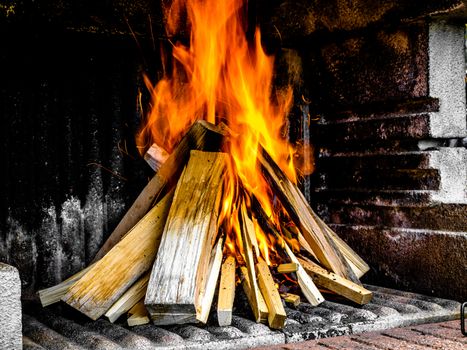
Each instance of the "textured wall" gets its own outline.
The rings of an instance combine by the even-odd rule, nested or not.
[[[91,258],[146,181],[145,166],[135,155],[134,136],[139,120],[136,110],[136,96],[141,73],[141,57],[132,38],[123,36],[108,37],[68,32],[53,26],[29,27],[9,26],[7,35],[2,36],[2,49],[0,53],[0,118],[0,148],[2,163],[2,180],[0,186],[0,260],[19,267],[26,298],[39,288],[51,285],[83,267]]]

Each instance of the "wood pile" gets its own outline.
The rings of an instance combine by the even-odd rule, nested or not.
[[[241,292],[237,285],[241,284],[256,321],[267,323],[271,328],[280,329],[286,323],[285,303],[296,307],[303,299],[315,306],[324,301],[323,293],[332,298],[338,295],[360,305],[370,302],[371,293],[362,286],[359,279],[369,269],[366,263],[315,214],[296,185],[290,181],[264,149],[258,150],[258,168],[275,195],[275,208],[283,220],[278,224],[265,213],[254,193],[248,193],[238,177],[236,181],[236,198],[228,218],[221,214],[225,201],[225,180],[229,165],[229,154],[222,152],[224,144],[234,137],[224,125],[216,126],[203,121],[196,121],[171,154],[157,155],[157,147],[151,148],[153,163],[158,171],[139,196],[100,250],[91,265],[58,285],[38,292],[43,306],[62,301],[94,320],[104,316],[112,323],[125,314],[129,326],[152,323],[162,325],[202,322],[206,323],[210,314],[216,314],[219,326],[231,325],[235,294]],[[262,246],[261,235],[267,237],[273,257],[269,257]],[[226,221],[235,222],[236,235],[229,231]]]

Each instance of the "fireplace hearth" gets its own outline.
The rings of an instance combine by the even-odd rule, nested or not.
[[[246,346],[282,342],[455,318],[457,304],[440,298],[464,301],[467,296],[465,281],[467,266],[467,148],[464,23],[467,18],[464,1],[431,1],[415,6],[409,1],[388,1],[383,5],[361,0],[354,6],[340,0],[330,4],[318,1],[249,1],[249,22],[260,25],[266,50],[276,55],[276,85],[293,84],[294,102],[287,129],[287,138],[301,146],[300,164],[308,170],[299,185],[313,208],[372,268],[363,282],[394,289],[374,288],[376,301],[363,308],[326,304],[321,311],[286,309],[290,321],[282,332],[273,332],[248,322],[241,307],[230,330],[185,326],[168,329],[145,327],[134,331],[100,321],[93,326],[58,308],[41,313],[35,307],[37,290],[54,285],[88,265],[153,173],[136,149],[135,138],[143,111],[149,100],[141,73],[159,79],[162,65],[158,48],[170,46],[173,40],[187,40],[183,32],[176,38],[165,35],[160,1],[143,0],[130,4],[122,0],[98,4],[87,1],[77,5],[55,0],[44,4],[0,1],[0,34],[3,40],[0,55],[0,114],[4,125],[0,130],[4,168],[0,189],[0,260],[19,268],[26,311],[24,332],[32,341],[63,328],[67,332],[50,339],[66,343],[77,330],[112,347],[114,343],[129,347],[149,337],[156,344],[164,339],[173,339],[173,346],[195,346],[193,342],[202,339],[207,347],[218,347],[231,337]],[[428,294],[435,299],[413,295],[408,292]]]

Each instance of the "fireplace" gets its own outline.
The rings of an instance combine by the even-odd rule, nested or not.
[[[276,84],[294,83],[295,101],[289,119],[288,138],[303,145],[302,161],[315,171],[302,179],[302,189],[312,205],[331,227],[368,261],[372,269],[364,282],[461,301],[467,294],[462,278],[465,268],[467,241],[467,168],[465,95],[464,12],[457,1],[430,2],[418,8],[405,2],[388,2],[383,6],[361,1],[361,7],[347,5],[339,1],[330,5],[280,1],[266,4],[259,0],[249,4],[251,22],[260,24],[264,34],[263,42],[268,51],[277,54]],[[140,121],[139,98],[145,106],[147,97],[142,79],[143,70],[156,77],[161,67],[158,47],[171,45],[162,28],[162,13],[158,1],[139,1],[133,4],[118,1],[104,4],[85,2],[79,5],[57,2],[41,5],[8,4],[0,7],[5,50],[0,54],[3,70],[0,94],[2,108],[5,179],[0,185],[2,189],[0,258],[20,270],[24,300],[35,300],[37,290],[57,283],[87,265],[152,174],[136,150],[134,138]]]

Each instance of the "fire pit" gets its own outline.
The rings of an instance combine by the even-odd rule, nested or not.
[[[37,300],[36,291],[55,285],[91,264],[101,246],[105,252],[120,239],[104,243],[152,173],[138,154],[134,139],[141,114],[136,110],[151,105],[155,115],[163,115],[175,105],[181,112],[179,100],[190,99],[191,120],[179,117],[180,125],[170,132],[162,128],[168,122],[151,118],[139,136],[139,151],[165,149],[156,166],[163,166],[195,119],[207,119],[228,134],[229,141],[216,148],[216,142],[210,141],[208,150],[228,154],[224,172],[230,180],[218,179],[223,195],[202,202],[221,206],[220,234],[204,238],[213,240],[212,251],[201,252],[196,263],[205,266],[206,285],[216,285],[212,270],[218,269],[222,286],[235,284],[235,278],[222,279],[237,268],[237,283],[250,283],[250,288],[238,285],[232,313],[233,294],[225,294],[226,305],[211,316],[206,328],[180,325],[162,329],[143,325],[146,338],[163,339],[165,335],[211,341],[213,346],[226,339],[254,338],[241,322],[262,320],[256,288],[270,291],[267,307],[277,310],[269,325],[284,331],[264,331],[263,344],[330,335],[342,325],[343,332],[360,332],[358,317],[368,329],[379,329],[397,311],[405,324],[455,317],[455,302],[431,299],[416,306],[436,313],[430,315],[388,305],[385,293],[402,305],[412,305],[412,298],[395,297],[399,292],[366,285],[361,290],[372,292],[375,300],[361,308],[327,302],[312,309],[310,304],[319,304],[321,292],[299,277],[305,263],[295,245],[306,226],[287,200],[290,196],[282,186],[286,177],[294,181],[287,164],[292,160],[302,173],[297,184],[313,208],[309,210],[328,243],[333,230],[371,266],[366,282],[461,300],[467,293],[457,274],[466,268],[466,135],[462,2],[428,3],[419,8],[405,3],[352,7],[340,2],[320,7],[303,1],[293,4],[278,1],[267,6],[260,1],[250,4],[242,24],[248,23],[244,51],[256,68],[244,71],[233,64],[219,64],[235,72],[236,80],[229,80],[222,68],[221,80],[234,87],[235,99],[213,89],[197,70],[190,55],[197,43],[188,37],[191,26],[181,28],[173,24],[166,37],[161,4],[115,5],[111,16],[105,7],[80,8],[75,18],[65,5],[61,13],[54,5],[29,9],[17,4],[5,8],[3,28],[15,34],[5,41],[5,51],[0,58],[7,68],[0,96],[5,102],[6,129],[15,132],[2,135],[6,148],[6,180],[2,184],[5,195],[1,225],[4,238],[0,247],[3,260],[20,268],[25,302]],[[138,331],[110,325],[105,321],[90,323],[68,309],[43,311],[32,306],[25,320],[25,334],[40,343],[39,330],[52,333],[62,327],[52,316],[60,312],[67,338],[78,329],[93,337],[128,347]],[[251,103],[244,105],[269,117],[253,138],[254,148],[237,112],[249,110],[236,101],[247,89],[259,96],[273,87],[277,93],[267,109]],[[357,284],[350,269],[339,270],[338,262],[348,263],[341,248],[332,248],[312,248],[311,261]],[[152,87],[152,68],[134,63],[142,51],[146,61],[155,55],[156,69],[175,70],[178,84],[162,78],[166,85]],[[245,151],[245,144],[259,151],[266,192],[251,178],[242,161],[255,152]],[[149,315],[169,314],[179,325],[193,311],[176,307],[169,313],[155,297],[145,304],[154,306]],[[173,64],[156,56],[158,42],[169,49],[172,44],[179,63]],[[266,80],[260,67],[270,66],[264,49],[277,54],[275,76],[270,70]],[[181,88],[190,70],[204,88]],[[234,61],[237,38],[232,28],[228,55],[219,55]],[[175,21],[184,25],[194,13],[172,12]],[[253,286],[263,260],[266,266],[261,286]],[[151,284],[152,277],[142,274],[130,283]],[[218,162],[195,152],[196,164]],[[192,305],[208,305],[201,313],[207,318],[211,303],[202,298]],[[276,288],[278,274],[284,275],[287,288]],[[250,80],[258,73],[258,82],[241,84],[243,72]],[[318,318],[336,320],[336,312],[347,316],[330,325]],[[274,304],[276,290],[289,304]],[[234,324],[231,333],[214,325],[230,323]],[[301,305],[292,307],[295,295],[302,293]],[[251,235],[238,226],[268,233]],[[154,90],[149,102],[144,92],[148,86]],[[79,310],[72,300],[74,292],[63,298]],[[219,97],[217,103],[205,102],[212,95]],[[246,13],[240,4],[230,10]],[[258,23],[262,30],[262,39],[254,29]],[[147,81],[142,81],[141,67],[146,70]],[[287,143],[298,151],[292,157]],[[123,236],[133,225],[119,229]],[[25,45],[19,50],[13,50],[19,41]],[[28,54],[29,50],[38,51],[37,58]],[[140,314],[142,303],[131,314]],[[238,218],[226,225],[225,218]],[[193,166],[188,171],[203,174]],[[269,146],[269,139],[281,147]],[[52,21],[42,21],[52,13]],[[32,26],[24,25],[30,17]],[[188,263],[182,270],[188,274]]]

